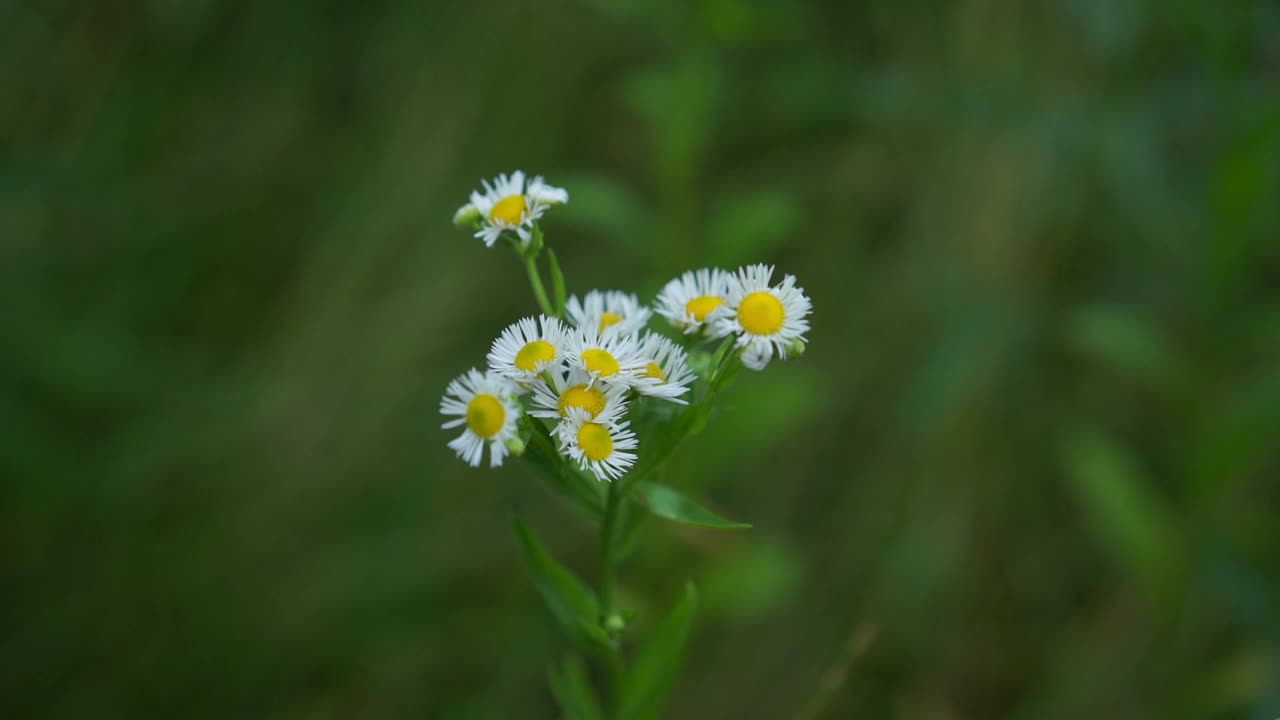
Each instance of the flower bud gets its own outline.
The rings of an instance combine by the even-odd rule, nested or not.
[[[481,215],[478,209],[469,202],[458,209],[453,216],[453,224],[458,228],[470,227],[481,220]]]
[[[521,456],[526,448],[526,442],[518,436],[511,438],[504,443],[508,451],[514,456]]]
[[[625,629],[626,625],[626,620],[621,614],[614,612],[605,619],[604,628],[610,635],[615,635]]]

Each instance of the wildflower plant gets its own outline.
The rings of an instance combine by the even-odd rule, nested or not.
[[[625,290],[596,290],[570,296],[554,251],[547,246],[539,222],[547,211],[570,200],[567,191],[518,171],[486,182],[454,216],[454,225],[469,229],[490,248],[503,241],[523,262],[541,314],[518,319],[499,333],[488,352],[486,370],[470,369],[448,385],[441,406],[445,428],[462,430],[448,445],[468,464],[498,466],[515,456],[600,526],[600,565],[594,588],[558,562],[518,518],[514,527],[540,594],[578,650],[550,670],[550,686],[566,717],[578,720],[654,717],[675,680],[697,600],[693,584],[686,584],[683,597],[643,642],[635,642],[628,632],[632,615],[616,604],[617,565],[634,545],[639,519],[646,513],[674,522],[730,531],[751,526],[723,518],[660,480],[667,461],[682,441],[700,432],[714,415],[719,395],[745,368],[756,371],[804,352],[811,303],[790,274],[774,285],[772,266],[754,265],[733,271],[699,268],[668,282],[650,307]],[[551,284],[548,294],[538,262],[545,252]],[[672,336],[647,328],[664,320]],[[598,661],[594,676],[585,659]]]

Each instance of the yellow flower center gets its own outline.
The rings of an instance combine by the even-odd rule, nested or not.
[[[603,333],[606,328],[619,323],[623,320],[622,316],[618,314],[606,311],[602,314],[599,326],[598,332]]]
[[[664,382],[666,381],[666,375],[658,364],[650,362],[645,373],[645,377],[650,378],[656,378]]]
[[[582,409],[589,413],[593,418],[603,411],[606,405],[606,399],[604,395],[599,389],[585,385],[576,385],[568,388],[562,393],[559,403],[559,410],[562,416],[567,416],[569,408],[574,407]]]
[[[497,434],[504,426],[506,412],[501,402],[492,395],[482,394],[475,396],[467,406],[466,421],[468,426],[473,433],[482,438],[487,439]]]
[[[587,371],[606,377],[618,374],[620,370],[620,364],[608,351],[601,349],[591,349],[582,353],[581,357]]]
[[[511,225],[516,225],[520,223],[521,219],[527,208],[526,202],[523,195],[511,195],[495,203],[489,214],[490,221],[496,223],[500,222]]]
[[[691,300],[686,303],[686,310],[691,314],[697,322],[704,322],[709,314],[725,302],[720,298],[715,296],[701,296]]]
[[[747,332],[757,335],[771,335],[779,331],[783,325],[785,314],[782,303],[771,293],[761,291],[749,294],[741,301],[738,311],[738,318],[741,325]]]
[[[588,459],[595,461],[601,461],[606,459],[613,453],[613,441],[607,429],[602,425],[595,423],[584,423],[578,433],[578,444]]]
[[[539,363],[552,361],[555,357],[556,351],[552,344],[544,340],[535,340],[525,345],[517,354],[515,360],[516,367],[527,372],[532,372],[536,370]]]

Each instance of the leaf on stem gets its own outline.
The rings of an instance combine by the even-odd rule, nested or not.
[[[717,371],[720,367],[726,354],[736,341],[737,337],[733,335],[728,335],[717,348],[714,356],[712,365],[713,371]]]
[[[1177,523],[1166,502],[1143,473],[1137,460],[1127,448],[1097,430],[1079,430],[1068,441],[1064,457],[1068,480],[1101,545],[1127,574],[1141,583],[1150,594],[1167,599],[1179,591],[1185,572],[1184,544]]]
[[[513,518],[513,525],[521,545],[524,558],[541,595],[551,612],[570,634],[580,637],[585,633],[588,638],[596,637],[591,628],[597,629],[598,604],[594,593],[568,569],[556,561],[525,525],[517,518]]]
[[[637,511],[626,511],[630,509],[624,504],[621,510],[620,528],[617,537],[617,547],[615,553],[616,557],[619,562],[629,557],[634,550],[638,542],[644,522],[650,517],[649,513]]]
[[[623,681],[620,694],[621,718],[625,720],[646,720],[656,716],[679,675],[685,646],[697,604],[697,593],[692,583],[687,583],[683,597],[666,617],[654,630],[650,638],[639,650]]]
[[[724,518],[690,499],[673,488],[653,482],[638,482],[634,488],[635,494],[653,515],[680,523],[715,529],[734,530],[751,528],[750,524],[732,521]]]
[[[689,351],[689,365],[702,379],[710,381],[715,377],[723,361],[725,355],[736,340],[736,336],[731,335],[724,338],[712,353],[696,348]]]
[[[1180,355],[1158,328],[1137,314],[1122,307],[1101,306],[1079,311],[1073,316],[1068,327],[1068,340],[1075,350],[1148,388],[1168,394],[1175,394],[1186,382],[1187,372]]]
[[[553,297],[554,307],[556,311],[557,317],[563,318],[567,295],[566,283],[555,252],[551,248],[547,248],[549,262],[549,266],[553,288]]]
[[[535,257],[540,253],[544,246],[544,238],[542,230],[538,224],[534,223],[527,251],[528,255]]]
[[[598,699],[590,682],[585,664],[579,655],[568,655],[560,666],[552,665],[549,669],[549,683],[554,697],[568,720],[602,720],[604,716]]]
[[[565,461],[555,450],[554,443],[545,427],[537,419],[530,419],[529,425],[530,433],[528,449],[524,456],[530,464],[555,492],[568,500],[588,515],[595,518],[602,518],[604,507],[604,496],[602,483],[584,476]]]

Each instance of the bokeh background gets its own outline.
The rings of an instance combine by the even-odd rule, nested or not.
[[[622,573],[621,599],[643,629],[693,579],[704,601],[670,718],[1231,718],[1271,720],[1280,709],[1280,6],[1263,1],[1009,0],[801,2],[786,0],[560,0],[459,3],[8,0],[0,4],[0,573],[0,715],[11,718],[555,718],[545,669],[565,648],[522,568],[509,517],[518,512],[571,567],[591,577],[597,551],[592,528],[521,466],[472,471],[448,452],[436,405],[446,380],[478,362],[498,329],[535,308],[518,261],[450,227],[450,215],[482,178],[523,167],[569,189],[572,201],[545,218],[573,291],[623,286],[648,298],[686,267],[767,261],[797,275],[816,305],[808,355],[740,379],[726,398],[732,409],[677,457],[667,480],[755,529],[732,535],[651,522]]]

